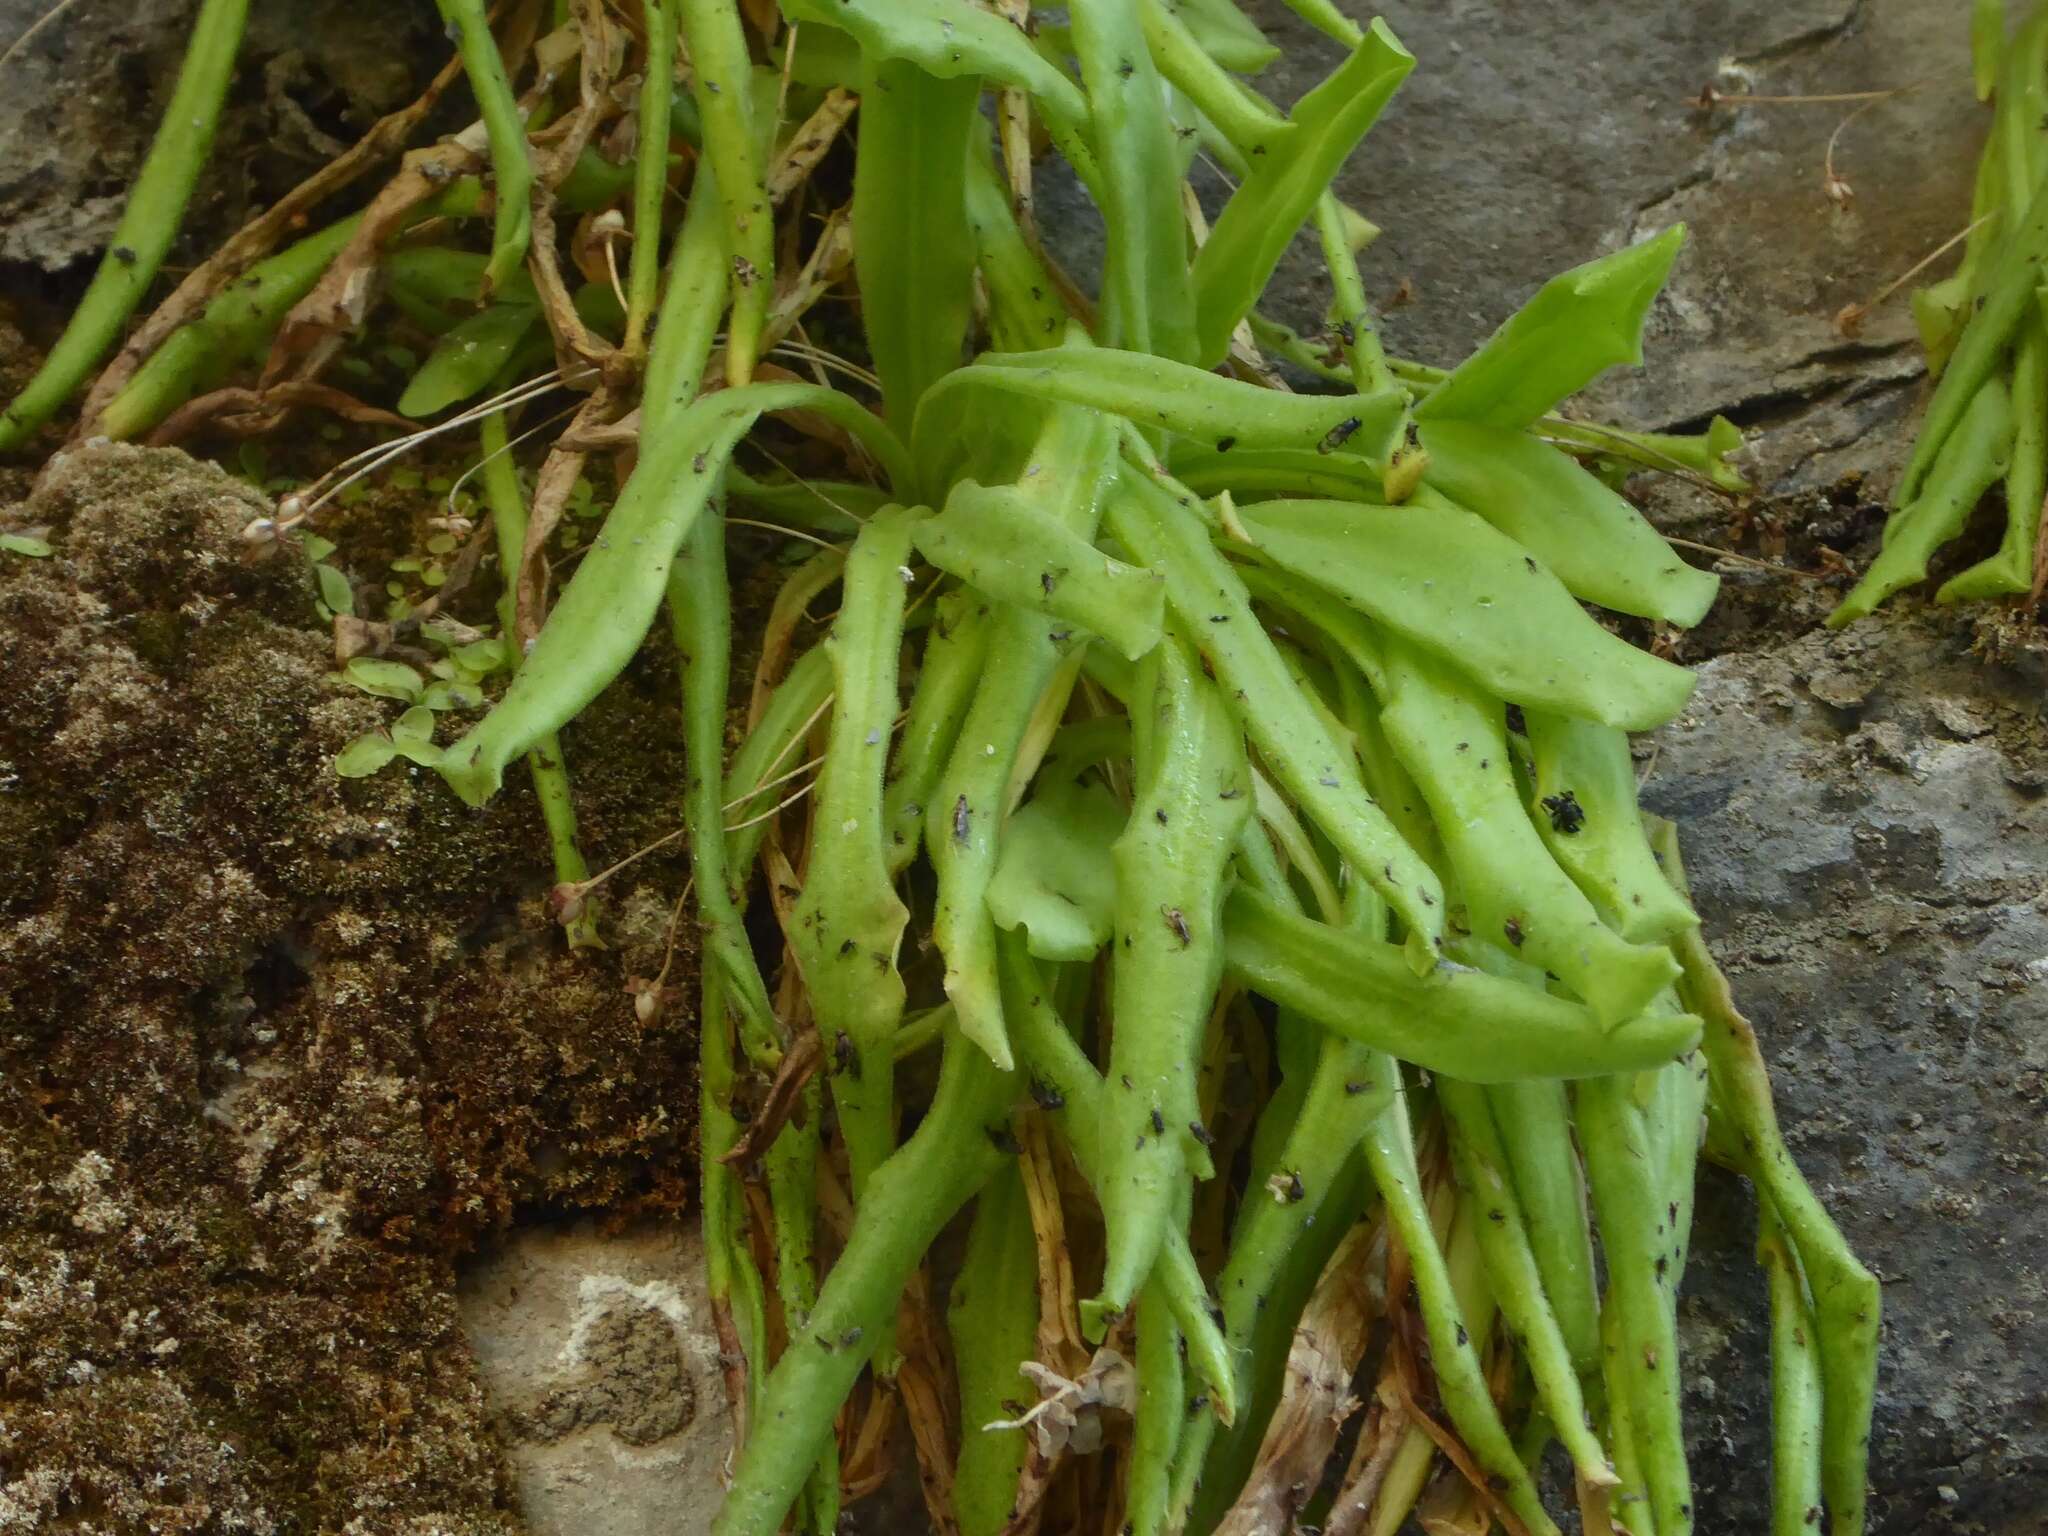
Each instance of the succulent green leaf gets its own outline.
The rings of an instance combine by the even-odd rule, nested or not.
[[[1650,306],[1662,288],[1684,240],[1684,226],[1675,225],[1657,235],[1553,277],[1417,407],[1417,418],[1479,421],[1502,427],[1526,427],[1585,386],[1610,366],[1642,362],[1641,335]]]
[[[1636,730],[1648,730],[1674,717],[1690,696],[1695,681],[1686,670],[1628,645],[1591,619],[1561,581],[1532,555],[1479,517],[1424,489],[1405,506],[1387,507],[1316,501],[1274,501],[1241,508],[1237,515],[1261,557],[1330,592],[1482,683],[1496,697]]]
[[[376,696],[417,703],[424,693],[424,682],[420,674],[408,664],[371,657],[351,658],[344,669],[344,676],[347,682],[361,691]]]
[[[480,393],[499,376],[505,364],[540,319],[537,307],[500,302],[457,324],[442,337],[403,393],[397,407],[402,414],[415,419],[427,417]]]
[[[371,776],[396,757],[398,749],[392,739],[382,732],[372,732],[356,738],[339,752],[334,761],[334,771],[339,777],[356,778]]]
[[[1224,360],[1232,333],[1258,301],[1287,247],[1350,154],[1416,63],[1383,22],[1376,19],[1349,59],[1298,103],[1288,119],[1296,131],[1254,162],[1251,174],[1232,196],[1196,258],[1193,271],[1200,360],[1211,367]]]
[[[1049,784],[1005,823],[997,868],[985,900],[998,928],[1025,931],[1029,952],[1041,960],[1076,963],[1091,960],[1111,936],[1114,924],[1115,871],[1110,851],[1127,818],[1122,808],[1102,785]]]

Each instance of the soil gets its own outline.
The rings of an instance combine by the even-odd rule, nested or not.
[[[10,657],[0,713],[0,1145],[0,1530],[512,1530],[507,1480],[454,1303],[455,1260],[528,1209],[600,1211],[613,1223],[685,1206],[694,1119],[692,1020],[672,1003],[642,1023],[626,981],[661,970],[677,873],[652,859],[607,889],[609,952],[568,955],[544,908],[543,837],[530,795],[516,788],[472,814],[417,770],[338,780],[331,757],[392,708],[336,681],[306,562],[291,550],[253,559],[241,530],[269,504],[221,471],[174,452],[99,446],[58,459],[8,525],[47,528],[53,557],[0,562],[0,625]],[[587,844],[595,858],[620,857],[666,832],[679,789],[670,674],[650,660],[575,735],[604,746],[580,784]]]
[[[695,1532],[722,1456],[716,1374],[687,1277],[694,1094],[687,933],[662,1008],[643,1024],[627,983],[661,970],[685,870],[657,853],[607,887],[604,952],[568,954],[545,911],[546,844],[523,784],[470,814],[423,771],[336,780],[332,754],[394,709],[337,683],[303,559],[253,559],[240,529],[268,505],[242,482],[178,454],[89,447],[50,466],[0,465],[0,528],[48,528],[51,559],[0,559],[0,1531]],[[1961,225],[1982,117],[1968,100],[1954,7],[1939,0],[1785,0],[1594,7],[1388,6],[1422,63],[1345,188],[1389,233],[1367,256],[1395,346],[1431,362],[1455,358],[1552,271],[1681,216],[1694,235],[1650,336],[1651,367],[1612,374],[1590,403],[1637,426],[1680,428],[1722,411],[1753,431],[1758,499],[1742,507],[1671,484],[1640,488],[1668,532],[1732,551],[1717,612],[1676,653],[1703,668],[1695,707],[1642,749],[1648,804],[1677,819],[1710,932],[1772,1057],[1792,1145],[1857,1248],[1887,1279],[1885,1365],[1872,1467],[1875,1532],[2031,1536],[2048,1529],[2048,1166],[2047,643],[2031,619],[1900,605],[1841,637],[1816,628],[1842,583],[1832,557],[1867,560],[1918,403],[1922,370],[1899,306],[1844,337],[1832,320]],[[191,10],[190,0],[83,1],[15,62],[0,93],[0,390],[20,383],[107,236]],[[200,250],[248,205],[414,90],[439,49],[417,5],[298,0],[257,8],[249,58],[186,241]],[[1682,1305],[1701,1536],[1762,1530],[1768,1386],[1751,1202],[1736,1182],[1708,1176]],[[600,866],[671,831],[680,783],[670,663],[651,647],[569,738],[588,852]],[[1836,207],[1820,184],[1835,109],[1696,109],[1702,84],[1784,95],[1887,87],[1934,80],[1847,125],[1833,150],[1854,199]],[[410,541],[426,509],[397,497],[355,510],[339,558],[365,577]],[[1268,85],[1287,98],[1329,65],[1329,49],[1273,0],[1250,7],[1290,51]],[[1090,222],[1046,187],[1040,199],[1072,265],[1087,268]],[[1312,327],[1326,298],[1300,260],[1280,308]],[[12,40],[43,0],[0,0],[0,39]]]

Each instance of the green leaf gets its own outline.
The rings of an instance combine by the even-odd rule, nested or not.
[[[483,297],[483,278],[489,259],[484,254],[430,245],[397,248],[385,254],[379,267],[387,292],[398,308],[423,329],[437,335],[448,331],[459,316],[472,312]],[[539,302],[530,275],[522,270],[502,281],[495,296],[499,303],[534,306]]]
[[[1635,508],[1560,450],[1524,432],[1477,423],[1443,420],[1421,424],[1420,441],[1429,458],[1423,480],[1520,543],[1553,571],[1576,596],[1616,611],[1690,627],[1703,617],[1718,591],[1719,578],[1689,566]]]
[[[1102,785],[1078,786],[1069,783],[1046,786],[1003,825],[1000,859],[984,899],[998,928],[1026,930],[1029,953],[1042,960],[1065,962],[1089,961],[1110,939],[1114,926],[1115,870],[1110,847],[1125,826],[1125,811]]]
[[[1178,17],[1215,62],[1228,70],[1241,73],[1257,73],[1279,58],[1282,50],[1268,39],[1256,24],[1246,18],[1233,0],[1162,0]]]
[[[337,547],[334,542],[309,531],[299,534],[300,544],[307,558],[316,564],[325,560]]]
[[[1069,345],[1035,352],[986,354],[973,365],[953,372],[931,390],[914,428],[915,455],[930,474],[961,455],[1001,417],[1000,410],[973,398],[990,390],[1079,405],[1178,434],[1218,449],[1284,447],[1347,453],[1383,461],[1402,419],[1406,398],[1394,390],[1368,395],[1300,395],[1227,379],[1197,367],[1133,352]]]
[[[1690,696],[1695,681],[1686,670],[1632,647],[1594,622],[1558,578],[1505,534],[1423,486],[1407,505],[1389,507],[1306,500],[1265,502],[1240,508],[1237,515],[1260,556],[1345,601],[1483,684],[1495,697],[1634,730],[1648,730],[1674,717]]]
[[[985,131],[978,113],[979,82],[971,78],[940,80],[911,63],[885,60],[873,65],[864,83],[853,192],[854,257],[864,325],[890,419],[907,425],[929,384],[960,365],[970,315],[976,250],[964,208],[969,130]]]
[[[1073,532],[1070,526],[1010,487],[987,487],[970,480],[955,485],[943,513],[921,525],[916,536],[917,548],[934,567],[955,576],[999,601],[1060,618],[1104,639],[1129,660],[1141,657],[1157,644],[1162,631],[1165,585],[1155,573],[1114,560]]]
[[[381,732],[372,732],[356,738],[339,752],[334,761],[334,771],[341,778],[358,778],[370,776],[386,765],[397,753],[397,748],[389,736]]]
[[[359,656],[351,659],[344,669],[344,677],[349,684],[368,694],[413,703],[420,701],[423,690],[423,681],[419,673],[407,664],[375,658]]]
[[[477,676],[485,676],[507,665],[509,652],[505,643],[501,638],[493,637],[470,642],[456,649],[452,655],[460,667]]]
[[[1527,427],[1612,365],[1641,363],[1641,333],[1649,308],[1668,276],[1684,238],[1684,225],[1675,225],[1661,233],[1552,278],[1416,407],[1417,419],[1458,419],[1506,427]]]
[[[1977,100],[1983,102],[1991,99],[1998,78],[2005,37],[2003,0],[1974,0],[1970,33],[1974,90]]]
[[[1384,647],[1381,724],[1387,739],[1427,802],[1456,877],[1474,936],[1511,947],[1528,961],[1551,973],[1591,1007],[1604,1025],[1612,1027],[1646,1010],[1678,976],[1678,964],[1662,944],[1631,944],[1604,923],[1585,893],[1561,870],[1532,825],[1516,787],[1501,702],[1453,667],[1416,646],[1390,639]]]
[[[1964,418],[2003,364],[2016,329],[2037,313],[2036,287],[2044,254],[2048,256],[2048,164],[2044,166],[2031,199],[2016,225],[2011,224],[2017,211],[2008,207],[1999,221],[2012,227],[2009,235],[1999,241],[1966,320],[1928,405],[1911,456],[1895,493],[1902,504],[1918,498],[1950,436],[1960,430]]]
[[[908,61],[936,77],[985,76],[1028,92],[1048,116],[1077,128],[1087,119],[1087,106],[1078,85],[1037,51],[1017,26],[966,0],[785,0],[783,10],[791,21],[837,28],[852,34],[870,58]]]
[[[439,767],[442,751],[433,744],[435,717],[431,709],[423,705],[415,705],[404,712],[391,726],[390,733],[394,751],[417,765],[428,767]]]
[[[1283,253],[1337,173],[1416,62],[1383,23],[1377,20],[1350,58],[1297,104],[1289,118],[1296,131],[1254,162],[1252,172],[1233,195],[1195,259],[1193,274],[1201,362],[1213,366],[1224,361],[1232,332],[1257,303]]]
[[[1579,1077],[1659,1067],[1687,1052],[1699,1039],[1700,1019],[1680,1014],[1638,1017],[1610,1031],[1583,1005],[1461,965],[1442,965],[1419,977],[1408,964],[1400,947],[1289,913],[1240,885],[1226,902],[1224,924],[1227,971],[1244,985],[1343,1036],[1357,1039],[1425,1068],[1471,1082],[1504,1082],[1533,1077]]]
[[[1637,801],[1636,771],[1627,736],[1611,728],[1528,709],[1524,717],[1530,748],[1529,814],[1552,856],[1626,941],[1661,944],[1698,925],[1697,915],[1666,878],[1647,839]]]
[[[402,747],[432,741],[436,723],[433,710],[425,705],[414,705],[402,713],[389,729],[393,741]]]
[[[498,303],[459,323],[443,336],[412,379],[397,405],[400,413],[416,419],[432,415],[482,392],[496,377],[531,329],[539,323],[539,309],[524,304]]]
[[[471,684],[457,681],[437,681],[428,685],[423,696],[423,703],[430,711],[451,710],[472,710],[482,707],[484,700],[482,692]]]
[[[1162,109],[1163,89],[1138,13],[1143,0],[1094,0],[1070,9],[1070,20],[1090,108],[1089,131],[1100,170],[1090,184],[1101,206],[1107,240],[1103,272],[1100,335],[1110,345],[1191,362],[1196,350],[1195,311],[1188,270],[1186,221],[1179,194],[1184,165],[1171,121]]]
[[[1917,496],[1894,512],[1886,522],[1882,549],[1858,583],[1826,621],[1834,628],[1871,613],[1886,597],[1924,578],[1933,552],[1961,531],[1981,496],[2007,469],[2014,438],[2014,422],[2008,393],[2002,381],[1992,376],[1982,384],[1945,442]]]
[[[46,540],[31,535],[0,533],[0,550],[31,558],[47,558],[53,554],[53,548]]]
[[[341,571],[330,565],[317,564],[313,567],[322,601],[336,614],[351,615],[355,612],[353,592],[350,583]]]

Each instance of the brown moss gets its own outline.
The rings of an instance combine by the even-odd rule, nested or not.
[[[545,915],[546,847],[529,792],[515,783],[485,812],[466,811],[430,774],[397,765],[366,781],[334,778],[332,754],[392,708],[337,684],[301,559],[252,560],[239,532],[266,505],[228,476],[175,454],[102,446],[63,457],[9,523],[51,525],[54,558],[0,562],[0,625],[10,656],[0,712],[0,1042],[0,1434],[0,1530],[511,1530],[505,1480],[452,1301],[454,1258],[522,1206],[632,1211],[680,1205],[695,1114],[686,935],[661,1009],[643,1023],[626,982],[661,970],[680,873],[674,860],[645,859],[607,895],[607,953],[570,955]],[[671,670],[647,659],[575,729],[568,745],[592,860],[615,860],[672,828],[679,783]]]

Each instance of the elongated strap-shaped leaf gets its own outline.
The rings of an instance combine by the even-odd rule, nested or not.
[[[251,267],[210,301],[198,319],[172,332],[98,414],[95,431],[116,440],[130,440],[150,430],[184,402],[221,384],[238,364],[262,356],[288,310],[308,293],[360,224],[360,215],[341,220]]]
[[[480,0],[436,0],[444,21],[454,36],[488,134],[495,188],[494,240],[485,285],[490,292],[522,270],[532,231],[530,191],[534,177],[533,158],[517,99],[491,31],[487,8]]]
[[[68,325],[27,386],[0,411],[0,452],[12,452],[65,403],[114,343],[149,286],[177,234],[187,202],[208,155],[234,69],[249,9],[249,0],[204,0],[193,22],[192,38],[164,116],[93,279]]]
[[[730,388],[707,397],[676,417],[672,429],[652,441],[616,501],[591,552],[577,567],[504,695],[483,720],[449,749],[442,766],[443,777],[468,804],[481,805],[497,791],[505,765],[578,714],[628,664],[656,615],[677,550],[713,490],[734,447],[764,411],[815,410],[860,439],[900,486],[910,478],[907,457],[881,422],[850,397],[820,386],[777,383]]]
[[[1381,723],[1397,754],[1430,805],[1476,936],[1506,946],[1557,977],[1610,1026],[1641,1013],[1678,975],[1677,963],[1664,948],[1630,944],[1603,923],[1593,906],[1550,857],[1527,818],[1513,782],[1501,706],[1439,659],[1391,637],[1384,646],[1388,689]]]
[[[2005,36],[2003,0],[1973,0],[1970,35],[1973,81],[1976,97],[1980,102],[1989,100],[1999,75]]]
[[[944,983],[961,1031],[1007,1069],[1011,1061],[996,960],[997,934],[985,897],[997,866],[1001,829],[1011,804],[1009,790],[1016,759],[1050,686],[1060,687],[1062,656],[1075,645],[1061,622],[1008,605],[993,611],[987,651],[1002,663],[985,673],[927,810],[925,841],[938,882],[931,930],[945,961]],[[1039,434],[1029,450],[1015,493],[1057,518],[1078,537],[1093,537],[1114,463],[1115,429],[1109,418],[1088,410],[1063,407],[1042,414]]]
[[[1207,52],[1168,0],[1139,0],[1148,46],[1161,75],[1186,97],[1231,144],[1247,156],[1265,154],[1295,135],[1298,130],[1261,98],[1239,82]]]
[[[940,79],[908,61],[884,60],[872,63],[863,85],[853,198],[854,255],[863,322],[889,419],[904,428],[914,419],[916,404],[933,381],[960,364],[970,316],[975,244],[964,212],[970,126],[979,131],[979,81],[971,77]]]
[[[539,309],[531,305],[498,303],[459,323],[441,338],[408,385],[398,404],[400,413],[418,420],[476,395],[497,378],[504,365],[540,319]]]
[[[966,189],[967,217],[974,237],[981,276],[989,297],[989,334],[995,346],[1002,351],[1027,351],[1059,344],[1071,318],[1039,252],[1021,230],[1008,188],[986,145],[977,138],[971,148]]]
[[[1163,0],[1166,5],[1175,11],[1203,49],[1221,66],[1236,73],[1257,74],[1278,58],[1282,52],[1242,11],[1234,0]]]
[[[986,1428],[993,1422],[1013,1418],[1023,1363],[1036,1359],[1039,1314],[1035,1238],[1024,1182],[1015,1166],[998,1170],[977,1200],[962,1263],[949,1295],[947,1321],[959,1373],[960,1447],[954,1473],[952,1506],[961,1536],[998,1536],[1009,1526],[1031,1442],[1025,1430]]]
[[[1009,819],[1004,829],[998,865],[985,899],[996,926],[1005,930],[1024,929],[1030,954],[1041,960],[1075,963],[1091,961],[1113,933],[1114,869],[1109,850],[1126,820],[1123,809],[1102,785],[1049,784]]]
[[[1253,162],[1253,171],[1233,195],[1195,260],[1193,279],[1198,319],[1200,360],[1213,367],[1225,358],[1231,333],[1258,300],[1286,248],[1347,158],[1416,63],[1383,22],[1376,20],[1347,62],[1297,104],[1289,119],[1296,132]]]
[[[2025,212],[2008,207],[2001,221],[2010,225],[1981,279],[1980,300],[1961,332],[1928,405],[1913,452],[1895,494],[1901,506],[1920,499],[1923,486],[1934,478],[1951,435],[1959,435],[1985,384],[1992,379],[2008,351],[2014,331],[2036,308],[2035,292],[2043,258],[2048,255],[2048,164],[2044,164]]]
[[[763,786],[790,766],[802,762],[799,744],[832,696],[835,684],[830,660],[822,644],[806,651],[790,668],[736,754],[727,773],[722,803],[729,808],[725,867],[730,871],[750,871],[767,829],[768,819],[762,815],[782,798],[782,785]]]
[[[939,597],[934,620],[927,632],[909,710],[893,759],[885,799],[891,874],[899,874],[913,861],[921,844],[927,801],[954,748],[959,731],[981,679],[992,621],[989,602],[971,590],[957,589]]]
[[[1698,917],[1665,877],[1643,830],[1634,766],[1627,736],[1614,728],[1534,709],[1524,710],[1533,766],[1531,818],[1554,858],[1623,938],[1638,943],[1664,942],[1698,925]]]
[[[1660,1289],[1659,1270],[1669,1266],[1657,1237],[1670,1216],[1642,1113],[1632,1098],[1630,1080],[1614,1075],[1580,1083],[1575,1090],[1576,1122],[1608,1270],[1608,1290],[1603,1303],[1604,1365],[1610,1405],[1626,1413],[1655,1531],[1691,1536],[1691,1490],[1684,1445],[1675,1316]],[[1635,1482],[1623,1469],[1624,1486]]]
[[[853,35],[868,57],[907,61],[936,77],[984,76],[1030,93],[1048,116],[1079,127],[1087,119],[1087,103],[1075,82],[1034,48],[1017,26],[969,0],[788,0],[782,9],[792,21],[841,29]]]
[[[1719,578],[1689,566],[1633,506],[1562,451],[1521,431],[1453,420],[1424,422],[1419,437],[1429,459],[1423,478],[1455,502],[1483,517],[1540,559],[1575,596],[1613,610],[1689,627],[1701,620],[1718,592]]]
[[[1222,904],[1225,870],[1249,814],[1251,783],[1243,736],[1184,637],[1175,632],[1142,663],[1132,719],[1136,787],[1132,812],[1112,850],[1116,900],[1113,1006],[1116,1020],[1102,1108],[1098,1192],[1104,1218],[1106,1252],[1101,1293],[1082,1310],[1092,1338],[1109,1315],[1127,1309],[1153,1267],[1172,1216],[1177,1182],[1207,1157],[1194,1135],[1200,1119],[1198,1084],[1202,1040],[1223,964]]]
[[[1676,224],[1662,233],[1553,277],[1417,407],[1417,418],[1478,421],[1509,428],[1526,427],[1612,365],[1641,363],[1641,331],[1650,306],[1665,281],[1684,238],[1684,226]]]
[[[945,512],[918,529],[917,548],[933,566],[957,577],[999,601],[1066,620],[1110,642],[1125,658],[1137,660],[1159,642],[1164,609],[1164,585],[1156,574],[1113,559],[1076,534],[1063,520],[1041,511],[1012,487],[986,487],[968,480],[954,487]]]
[[[1700,1020],[1692,1015],[1641,1016],[1610,1032],[1586,1008],[1536,989],[1448,963],[1417,977],[1399,947],[1290,913],[1240,886],[1225,902],[1225,970],[1242,984],[1330,1030],[1424,1067],[1475,1082],[1502,1082],[1533,1077],[1573,1078],[1656,1067],[1686,1052],[1699,1038]]]
[[[818,780],[818,821],[791,939],[821,1035],[835,1049],[830,1084],[839,1112],[856,1198],[894,1146],[893,1035],[901,1020],[906,990],[895,961],[908,912],[896,891],[888,863],[883,784],[898,701],[898,670],[907,594],[901,576],[922,511],[897,508],[879,514],[865,525],[848,555],[840,611],[826,644],[835,679],[835,704],[824,762]],[[836,1054],[843,1035],[850,1054]]]
[[[1998,551],[1942,584],[1936,600],[1950,602],[2023,593],[2032,589],[2034,552],[2043,519],[2044,496],[2048,496],[2048,333],[2038,312],[2024,322],[2012,356],[2011,387],[2014,439],[2005,476],[2006,526]]]
[[[1195,354],[1195,310],[1188,269],[1188,237],[1180,197],[1181,161],[1170,120],[1163,108],[1163,88],[1146,41],[1140,15],[1141,0],[1080,0],[1070,8],[1073,39],[1088,97],[1090,130],[1099,164],[1097,183],[1107,238],[1102,287],[1102,337],[1110,345],[1190,362]]]
[[[1366,614],[1479,681],[1493,696],[1636,730],[1652,729],[1674,717],[1690,696],[1695,681],[1687,671],[1626,644],[1590,619],[1562,583],[1519,545],[1475,515],[1429,494],[1425,489],[1403,507],[1378,507],[1318,501],[1275,501],[1239,508],[1238,517],[1264,559],[1346,599]]]
[[[1267,449],[1236,447],[1223,451],[1196,444],[1184,444],[1167,458],[1173,474],[1192,490],[1211,497],[1227,491],[1238,502],[1290,497],[1385,503],[1381,466],[1351,455],[1318,453],[1312,449]]]
[[[1443,930],[1443,888],[1434,871],[1405,841],[1363,785],[1353,754],[1335,740],[1312,704],[1297,687],[1282,656],[1253,611],[1244,582],[1210,542],[1202,523],[1135,471],[1128,478],[1130,494],[1111,505],[1110,528],[1133,553],[1168,576],[1169,600],[1225,691],[1226,700],[1276,778],[1349,863],[1386,899],[1423,946],[1432,946]]]
[[[1888,517],[1881,551],[1860,580],[1826,621],[1835,628],[1868,614],[1889,595],[1924,578],[1933,552],[1960,532],[1981,496],[2007,469],[2015,434],[2009,394],[2001,380],[1987,376],[1954,431],[1950,434],[1917,495]],[[1941,387],[1957,376],[1953,364]]]
[[[959,439],[967,424],[1002,409],[985,397],[996,392],[1080,405],[1184,436],[1213,448],[1302,448],[1382,460],[1391,448],[1404,410],[1404,397],[1393,390],[1371,395],[1303,395],[1262,388],[1161,358],[1107,348],[1064,346],[1037,352],[984,354],[975,364],[946,376],[929,393],[913,434],[919,461],[930,471],[964,451]]]
[[[755,108],[750,54],[738,5],[732,0],[681,0],[683,37],[693,66],[695,104],[704,128],[705,162],[715,171],[718,192],[725,205],[730,261],[730,313],[725,374],[733,386],[751,380],[775,279],[774,218],[762,180],[762,115]]]

